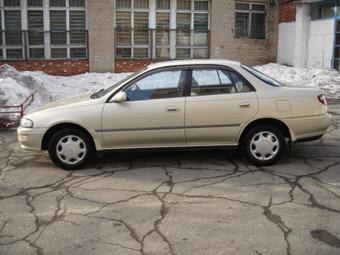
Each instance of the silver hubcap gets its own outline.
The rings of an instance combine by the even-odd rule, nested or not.
[[[71,164],[71,165],[79,163],[85,157],[86,153],[86,145],[84,141],[79,137],[74,135],[69,135],[64,137],[59,140],[56,146],[56,153],[58,158],[63,162],[67,164]]]
[[[279,146],[280,146],[277,136],[272,133],[268,131],[262,131],[264,132],[257,133],[251,140],[250,145],[250,149],[251,153],[256,159],[261,160],[269,160],[275,157],[277,154],[279,150]]]

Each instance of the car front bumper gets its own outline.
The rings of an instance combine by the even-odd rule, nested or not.
[[[43,137],[46,131],[46,129],[38,128],[27,128],[19,127],[17,130],[18,140],[22,149],[29,150],[37,151],[41,151],[41,149]]]

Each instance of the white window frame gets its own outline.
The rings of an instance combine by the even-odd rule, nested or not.
[[[87,0],[85,0],[85,7],[70,7],[69,2],[69,0],[65,0],[65,7],[53,7],[49,6],[49,0],[43,0],[44,2],[45,10],[47,9],[48,10],[46,14],[45,16],[44,14],[44,25],[46,21],[48,21],[49,27],[49,32],[50,30],[50,11],[57,10],[66,11],[66,44],[64,45],[52,45],[49,37],[47,41],[45,38],[45,43],[48,42],[49,50],[48,54],[46,57],[50,59],[65,59],[63,58],[52,58],[51,54],[51,50],[52,48],[56,48],[67,49],[67,59],[71,59],[70,52],[71,48],[83,48],[87,48],[87,43],[78,45],[70,44],[70,11],[85,11],[85,23],[86,27],[85,29],[87,32],[88,28],[88,15]],[[86,55],[85,59],[88,58],[88,50],[86,49]],[[86,40],[87,42],[87,37]],[[76,58],[71,58],[74,59]]]
[[[24,39],[23,32],[22,35],[22,45],[20,46],[8,46],[5,39],[6,37],[5,30],[5,16],[4,14],[6,10],[17,10],[21,11],[22,27],[21,29],[23,30],[23,11],[22,13],[23,0],[21,0],[21,6],[17,7],[18,6],[11,6],[5,7],[4,4],[4,0],[0,0],[1,23],[2,43],[2,45],[0,45],[0,49],[2,49],[2,53],[1,60],[21,60],[25,58]],[[7,49],[21,49],[22,51],[22,58],[7,58]]]
[[[209,41],[210,21],[210,15],[211,5],[211,1],[208,1],[208,9],[207,11],[203,10],[195,10],[195,2],[199,2],[199,0],[191,0],[191,10],[182,10],[180,9],[176,10],[176,14],[179,13],[191,13],[190,42],[190,46],[178,46],[176,45],[176,49],[182,49],[180,48],[186,49],[190,49],[190,58],[194,58],[194,49],[205,49],[209,50],[209,49],[208,45],[204,46],[195,46],[194,43],[194,32],[195,34],[194,27],[194,20],[195,14],[208,14],[208,38],[208,43],[209,45]],[[206,57],[209,57],[209,53],[208,51],[208,56]],[[176,0],[176,4],[177,4],[177,0]],[[175,43],[176,44],[176,40]]]
[[[28,44],[28,10],[38,10],[43,11],[44,33],[44,46],[45,58],[38,60],[58,59],[64,59],[66,58],[51,58],[51,48],[67,48],[67,55],[66,59],[78,59],[78,58],[71,58],[70,50],[73,48],[86,48],[86,58],[79,58],[80,59],[88,59],[88,39],[86,38],[86,44],[70,44],[70,11],[85,11],[85,31],[88,31],[88,0],[85,0],[85,7],[70,7],[69,2],[71,0],[65,0],[65,7],[49,7],[49,0],[43,0],[43,6],[33,7],[28,7],[27,0],[21,0],[21,7],[4,7],[4,0],[0,0],[1,23],[2,37],[2,45],[0,45],[0,49],[2,49],[2,60],[37,60],[39,59],[34,58],[30,58],[29,53],[29,49],[36,48],[42,48],[41,46],[31,45]],[[4,14],[5,10],[21,10],[21,29],[23,33],[22,40],[22,46],[7,46],[5,39],[5,19]],[[61,10],[66,11],[66,27],[67,41],[65,45],[51,45],[50,40],[50,10]],[[18,59],[7,59],[6,49],[22,49],[22,58]]]
[[[150,0],[149,3],[149,8],[135,8],[134,5],[135,0],[130,0],[131,2],[131,7],[129,8],[121,8],[117,9],[116,6],[116,0],[114,0],[114,28],[116,32],[116,13],[119,12],[129,12],[130,14],[131,29],[130,33],[131,39],[131,44],[129,45],[116,45],[116,48],[127,48],[131,49],[131,57],[129,58],[123,58],[126,59],[149,59],[151,54],[150,45],[151,41],[150,34],[149,32],[149,44],[147,45],[134,44],[134,28],[135,27],[134,14],[135,12],[148,13],[149,20],[148,18],[149,27],[150,29],[150,15],[151,9]],[[148,49],[148,56],[145,58],[135,58],[134,55],[134,49],[136,48],[141,48]]]
[[[261,40],[265,40],[267,37],[267,11],[268,7],[266,3],[256,2],[235,2],[235,6],[234,4],[235,10],[235,15],[234,20],[235,24],[234,28],[235,32],[235,38],[237,39],[244,38]],[[265,33],[264,38],[252,38],[251,35],[251,29],[252,17],[252,13],[256,13],[265,14],[265,20],[264,29]],[[237,37],[236,34],[236,13],[245,13],[249,14],[248,27],[248,33],[247,37],[243,36]],[[240,10],[236,9],[236,4],[247,4],[249,5],[249,9],[247,10]],[[265,7],[264,10],[265,11],[252,10],[252,5],[261,5]]]
[[[27,43],[27,50],[26,55],[28,59],[32,59],[41,60],[46,59],[46,50],[47,52],[46,46],[46,42],[45,38],[47,34],[49,35],[49,33],[46,33],[44,32],[44,45],[30,45],[29,42],[29,37],[28,33],[26,33],[26,37],[25,39]],[[49,31],[45,29],[44,4],[44,0],[43,2],[43,6],[39,6],[29,7],[26,0],[22,0],[22,26],[23,31],[28,31],[28,11],[32,11],[30,10],[37,11],[42,11],[43,13],[43,17],[44,31],[45,31]],[[44,58],[42,59],[35,58],[31,58],[30,53],[30,49],[34,49],[35,48],[44,48]]]
[[[175,38],[174,27],[176,27],[176,24],[173,24],[173,18],[174,14],[173,10],[176,8],[172,5],[174,4],[172,0],[170,0],[170,8],[168,9],[157,9],[157,0],[154,1],[153,11],[154,10],[155,10],[154,21],[155,25],[153,33],[154,42],[153,53],[152,58],[154,59],[158,58],[156,56],[156,49],[159,48],[165,48],[169,49],[169,55],[170,59],[174,55],[173,48],[174,43],[176,43]],[[156,40],[157,22],[157,13],[164,13],[169,14],[169,20],[170,18],[169,25],[169,44],[167,45],[156,45]]]
[[[211,0],[207,0],[208,2],[208,10],[195,10],[195,2],[199,2],[201,0],[191,0],[191,9],[183,10],[177,9],[177,0],[170,0],[170,9],[157,9],[156,4],[157,0],[149,0],[149,9],[134,9],[134,0],[131,0],[131,8],[122,8],[116,9],[116,0],[114,0],[114,29],[116,29],[116,12],[123,11],[131,11],[131,28],[132,30],[134,26],[134,22],[132,14],[135,11],[142,10],[143,12],[148,11],[149,15],[149,30],[151,30],[151,39],[149,36],[149,55],[148,59],[156,59],[156,48],[169,48],[170,54],[170,59],[176,59],[176,48],[185,48],[190,49],[190,58],[193,58],[195,49],[206,49],[208,53],[206,57],[209,57],[209,46],[210,22]],[[177,13],[191,13],[190,38],[190,45],[186,46],[176,46],[176,33]],[[194,18],[195,14],[208,14],[208,44],[205,46],[194,46]],[[170,32],[169,45],[156,45],[156,13],[170,13]],[[125,46],[115,44],[115,48],[132,48],[131,58],[123,58],[126,59],[135,59],[133,53],[133,48],[140,48],[135,46],[132,39],[132,46],[127,45]]]

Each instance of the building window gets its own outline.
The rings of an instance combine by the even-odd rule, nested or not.
[[[209,0],[157,0],[153,1],[145,0],[115,0],[115,36],[116,58],[127,58],[132,59],[136,58],[155,59],[167,59],[204,58],[208,58],[209,18]]]
[[[149,58],[149,0],[116,0],[116,27],[115,31],[117,48],[116,49],[116,58]]]
[[[24,55],[23,39],[22,26],[21,14],[20,5],[20,1],[9,0],[5,0],[1,3],[0,10],[0,23],[1,27],[0,44],[0,59],[22,59]]]
[[[170,12],[157,12],[156,15],[156,41],[155,39],[156,47],[156,58],[161,59],[169,59],[170,57]]]
[[[177,8],[176,23],[176,59],[199,58],[208,58],[208,44],[209,22],[209,5],[208,1],[187,1],[177,0],[178,10]]]
[[[0,24],[1,28],[0,39],[0,58],[5,59],[64,59],[75,58],[80,59],[87,58],[86,0],[0,0]],[[48,28],[45,24],[50,24]]]
[[[49,0],[50,8],[49,12],[50,24],[50,43],[51,49],[50,54],[52,59],[79,58],[87,58],[87,40],[86,21],[85,0]]]
[[[240,38],[244,37],[246,38],[261,39],[265,39],[266,35],[266,4],[250,3],[235,3],[235,37]]]
[[[334,17],[334,2],[332,1],[327,1],[329,2],[313,3],[310,6],[310,12],[311,20],[323,19],[332,18]]]
[[[28,36],[29,54],[29,58],[36,59],[41,59],[45,58],[44,39],[44,25],[43,10],[28,10],[27,16],[28,30]]]
[[[157,0],[153,1],[145,0],[115,0],[115,18],[116,58],[141,59],[145,58],[160,59],[208,58],[209,24],[209,1],[189,0]]]

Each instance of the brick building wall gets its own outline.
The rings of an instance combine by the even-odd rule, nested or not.
[[[112,72],[114,68],[114,28],[113,30],[114,24],[114,0],[88,0],[88,13],[89,35],[89,54],[90,72]]]
[[[142,60],[134,60],[122,59],[118,59],[120,60],[115,60],[115,72],[119,73],[124,72],[133,72],[146,66],[152,63],[155,63],[160,61],[148,59]]]
[[[84,73],[89,72],[89,60],[40,60],[12,61],[6,60],[8,61],[0,61],[0,65],[8,64],[14,67],[20,71],[42,71],[48,74],[53,75],[63,76],[76,75]]]
[[[211,53],[210,51],[211,58],[224,58],[239,61],[251,65],[258,65],[276,61],[277,51],[278,10],[279,8],[278,4],[273,1],[259,0],[254,2],[266,3],[268,8],[267,13],[267,18],[266,39],[258,39],[236,38],[234,37],[235,21],[235,1],[216,0],[211,1],[211,11],[212,13],[211,18]]]
[[[292,0],[283,0],[279,1],[280,8],[279,9],[279,21],[280,23],[285,22],[290,22],[295,21],[296,11],[296,1]]]

